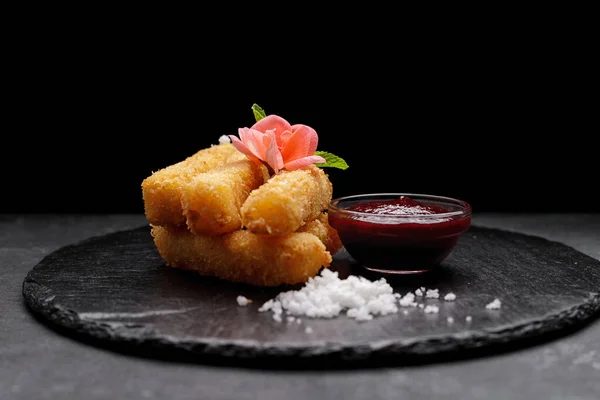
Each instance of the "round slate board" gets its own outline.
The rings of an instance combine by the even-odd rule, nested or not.
[[[427,314],[419,307],[400,308],[399,313],[360,322],[344,316],[333,319],[302,319],[302,324],[275,321],[270,312],[259,312],[258,307],[282,291],[300,287],[259,288],[222,281],[167,267],[154,248],[148,227],[144,227],[96,237],[58,250],[46,257],[29,272],[23,284],[23,294],[29,308],[43,321],[62,332],[95,345],[147,357],[244,366],[314,368],[396,365],[487,355],[541,342],[570,332],[590,321],[600,311],[600,262],[568,246],[533,236],[474,226],[462,236],[455,250],[436,273],[419,276],[386,278],[398,293],[405,294],[422,286],[439,289],[441,296],[451,291],[457,296],[455,301],[419,298],[421,303],[439,305],[439,314]],[[373,280],[380,277],[368,274],[343,250],[335,255],[331,269],[339,272],[341,278],[361,274]],[[254,300],[247,307],[239,307],[235,299],[239,294]],[[500,310],[489,310],[484,306],[496,298],[503,302]]]

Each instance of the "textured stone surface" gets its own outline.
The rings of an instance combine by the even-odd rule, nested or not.
[[[597,399],[600,392],[600,322],[597,318],[587,327],[557,339],[502,354],[418,366],[320,371],[257,370],[232,367],[218,367],[189,363],[175,363],[130,356],[89,345],[57,333],[35,319],[26,309],[22,293],[22,284],[26,275],[43,257],[65,245],[97,235],[136,227],[146,223],[142,215],[109,215],[101,216],[63,215],[0,215],[0,353],[0,391],[2,400],[41,399],[225,399],[247,400],[254,399],[400,399],[549,399]],[[548,239],[562,242],[596,258],[600,256],[600,214],[478,214],[473,217],[477,224],[543,236]]]
[[[406,308],[408,315],[401,312],[361,323],[346,317],[316,320],[304,317],[302,324],[273,321],[270,313],[257,312],[261,304],[290,287],[266,289],[234,284],[166,267],[155,249],[147,226],[92,238],[60,249],[46,257],[26,276],[23,293],[29,307],[45,321],[64,332],[98,345],[145,356],[266,367],[306,367],[310,368],[396,365],[486,354],[506,350],[568,332],[595,317],[600,307],[600,262],[563,244],[532,236],[475,226],[463,236],[454,252],[436,274],[417,277],[400,277],[389,280],[397,293],[404,294],[421,286],[438,289],[442,297],[451,291],[458,297],[452,302],[436,299],[416,298],[419,303],[439,305],[439,314],[425,314],[422,308]],[[342,277],[361,274],[364,270],[343,251],[337,255],[331,269],[339,272]],[[246,307],[238,307],[236,297],[241,294],[255,301]],[[496,298],[502,301],[501,310],[488,310],[484,306]],[[378,275],[364,275],[376,280]]]

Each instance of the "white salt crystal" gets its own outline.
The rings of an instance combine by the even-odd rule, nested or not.
[[[447,317],[447,320],[448,324],[453,324],[454,320],[454,318],[452,317]]]
[[[360,307],[362,308],[357,308],[349,309],[346,314],[350,317],[355,319],[359,321],[363,321],[372,320],[373,316],[371,315],[366,307]]]
[[[312,328],[308,326],[305,329],[305,333],[309,334],[313,332]]]
[[[415,297],[415,296],[412,292],[408,292],[405,296],[401,297],[399,301],[400,306],[403,307],[416,306],[417,303],[414,301]]]
[[[251,300],[248,299],[244,296],[240,295],[236,297],[238,298],[236,299],[239,306],[245,306],[250,303],[251,303]]]
[[[466,322],[471,322],[472,321],[472,317],[470,316],[468,316],[465,318]]]
[[[449,301],[454,301],[456,299],[456,295],[453,293],[448,293],[444,296],[444,300]]]
[[[424,294],[424,290],[418,289],[416,289],[415,294],[418,296],[423,296]]]
[[[501,308],[501,304],[500,300],[496,298],[493,301],[486,305],[486,309],[495,310],[499,309]]]
[[[272,306],[271,309],[274,314],[282,315],[283,309],[280,301],[274,301]]]
[[[226,135],[221,135],[219,139],[219,144],[230,143],[231,143],[231,139]]]
[[[437,289],[428,289],[426,292],[425,297],[427,298],[431,298],[435,299],[439,298],[439,290]]]
[[[273,305],[274,301],[275,300],[271,299],[267,301],[257,310],[260,312],[265,312],[271,310]]]
[[[428,305],[424,308],[424,312],[429,314],[430,313],[438,313],[439,311],[439,307],[435,305]]]

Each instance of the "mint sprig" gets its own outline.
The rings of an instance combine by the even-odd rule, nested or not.
[[[318,167],[329,167],[336,168],[344,170],[349,167],[345,160],[340,157],[328,152],[322,151],[317,151],[313,154],[322,157],[327,161],[324,163],[314,163]]]
[[[255,118],[257,122],[266,117],[266,113],[265,112],[261,107],[256,104],[253,104],[252,106],[252,110]]]

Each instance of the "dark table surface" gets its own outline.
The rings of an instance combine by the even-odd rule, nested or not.
[[[147,224],[143,215],[0,215],[0,399],[234,399],[238,400],[251,399],[399,399],[403,398],[488,399],[600,399],[600,319],[583,329],[560,339],[504,354],[468,360],[406,367],[341,371],[281,371],[219,367],[176,363],[138,358],[87,345],[58,334],[33,318],[24,305],[21,288],[24,277],[44,256],[63,246],[91,237]],[[474,215],[473,224],[532,234],[563,243],[600,260],[600,214],[486,214]]]

